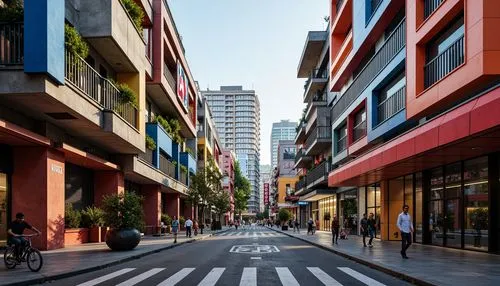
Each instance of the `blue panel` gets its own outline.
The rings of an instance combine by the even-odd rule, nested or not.
[[[360,0],[358,1],[353,1],[353,52],[356,53],[361,45],[365,40],[372,30],[375,24],[379,21],[380,17],[389,5],[391,1],[389,0],[384,0],[380,3],[378,7],[369,20],[368,18],[371,12],[371,0]]]
[[[24,13],[24,68],[26,73],[45,73],[60,84],[64,84],[64,34],[65,4],[64,0],[25,0],[24,5],[25,9]]]
[[[186,166],[191,173],[196,173],[197,165],[196,167],[196,162],[192,155],[190,153],[186,152],[181,152],[180,155],[180,161],[182,165]]]
[[[172,157],[173,161],[177,162],[175,174],[176,174],[176,179],[179,180],[180,180],[180,168],[179,164],[180,160],[180,146],[176,142],[172,142]]]
[[[168,156],[172,157],[173,152],[172,151],[172,140],[169,136],[159,124],[155,123],[146,123],[146,134],[152,138],[156,144],[156,149],[153,153],[153,165],[159,169],[159,152],[160,150],[167,154]]]
[[[397,127],[406,122],[406,113],[404,108],[403,110],[399,112],[389,119],[385,121],[374,129],[370,128],[370,132],[368,132],[368,142],[370,142],[376,139],[381,136],[386,135],[392,131]]]

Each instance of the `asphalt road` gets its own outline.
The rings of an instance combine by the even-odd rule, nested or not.
[[[301,285],[409,285],[404,281],[310,245],[301,241],[262,227],[248,227],[245,229],[231,230],[208,239],[187,244],[133,261],[97,271],[61,280],[46,283],[52,285],[80,285],[84,286],[99,285],[226,285],[284,285],[288,286]]]

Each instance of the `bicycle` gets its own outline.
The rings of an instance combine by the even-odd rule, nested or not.
[[[25,246],[21,249],[21,253],[19,258],[16,257],[15,252],[15,246],[10,242],[4,252],[4,262],[7,269],[13,269],[22,262],[26,261],[29,269],[33,272],[38,272],[42,268],[43,264],[43,259],[40,251],[32,247],[31,238],[38,235],[23,235],[21,236],[27,238],[27,242]]]

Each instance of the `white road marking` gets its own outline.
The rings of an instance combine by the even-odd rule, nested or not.
[[[336,267],[340,270],[354,278],[370,286],[385,286],[385,284],[383,284],[367,276],[352,269],[348,267]]]
[[[291,286],[300,286],[300,285],[288,268],[289,267],[275,267],[276,271],[282,284],[282,285]]]
[[[254,267],[244,267],[242,275],[239,286],[256,286],[257,284],[257,269]]]
[[[150,270],[132,278],[117,285],[118,286],[130,286],[135,285],[140,282],[164,270],[166,268],[154,268]]]
[[[198,285],[199,286],[211,286],[215,285],[225,270],[227,268],[213,268]]]
[[[170,277],[159,284],[156,286],[172,286],[178,283],[193,271],[196,269],[194,268],[184,268],[178,272]]]
[[[326,273],[324,271],[317,267],[307,267],[308,270],[321,281],[324,285],[331,286],[342,286],[342,284],[341,284]]]
[[[131,271],[135,270],[135,268],[125,268],[115,272],[102,276],[84,283],[76,285],[79,286],[91,286],[96,285],[103,282],[114,278],[122,275]]]
[[[252,260],[260,260],[263,258],[261,257],[251,257]]]

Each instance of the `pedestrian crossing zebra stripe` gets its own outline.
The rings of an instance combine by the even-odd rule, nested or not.
[[[244,267],[242,275],[239,286],[256,286],[257,284],[257,269],[254,267]]]
[[[300,285],[288,268],[289,267],[275,267],[276,271],[282,284],[282,285],[291,286],[300,286]]]
[[[219,279],[222,275],[226,268],[213,268],[209,274],[197,285],[200,286],[212,286],[216,284]]]
[[[352,277],[370,286],[385,286],[385,284],[383,284],[369,277],[350,268],[346,267],[336,267],[340,270]]]
[[[105,281],[107,281],[114,278],[122,275],[131,271],[135,270],[135,268],[126,268],[119,270],[95,279],[89,281],[81,284],[76,285],[79,286],[91,286],[96,285]]]
[[[325,285],[330,286],[343,286],[339,282],[330,276],[318,267],[307,267],[308,270]]]
[[[147,279],[148,278],[153,276],[166,269],[164,268],[154,268],[146,272],[132,278],[117,285],[118,286],[131,286],[136,284]]]
[[[179,282],[187,276],[193,271],[196,269],[194,268],[184,268],[178,272],[170,277],[159,284],[156,286],[173,286]]]

